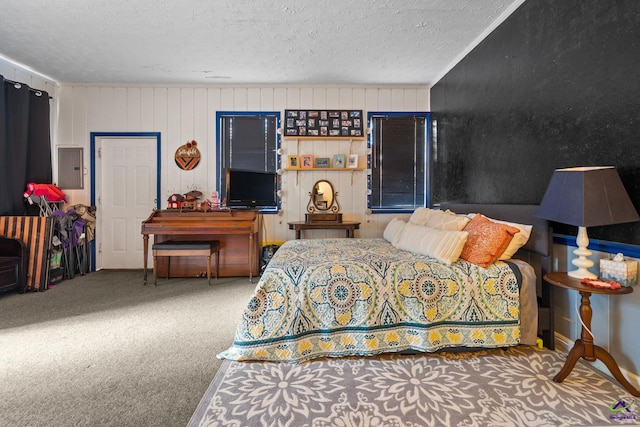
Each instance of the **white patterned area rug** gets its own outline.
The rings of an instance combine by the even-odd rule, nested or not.
[[[551,378],[563,367],[566,354],[524,346],[506,349],[412,355],[386,355],[368,358],[323,359],[299,364],[225,361],[193,414],[188,426],[289,426],[293,427],[420,426],[591,426],[640,424],[640,406],[632,395],[581,360],[563,383],[554,383]]]

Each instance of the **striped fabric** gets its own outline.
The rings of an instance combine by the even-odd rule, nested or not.
[[[0,216],[0,235],[8,237],[21,239],[26,245],[29,258],[27,266],[27,289],[35,291],[42,291],[48,289],[49,269],[49,252],[52,236],[52,218],[48,217],[28,216]]]

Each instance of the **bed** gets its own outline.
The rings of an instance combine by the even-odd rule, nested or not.
[[[539,305],[544,301],[540,277],[547,267],[551,249],[549,228],[546,221],[535,218],[536,205],[478,205],[446,204],[440,210],[458,214],[455,218],[470,218],[469,213],[501,220],[533,225],[527,241],[510,259],[494,261],[484,266],[456,257],[448,259],[439,252],[426,254],[417,249],[403,247],[403,238],[411,247],[417,230],[435,230],[429,227],[413,224],[411,229],[405,224],[396,235],[390,222],[383,239],[324,239],[288,241],[275,253],[261,277],[243,313],[232,346],[217,356],[225,359],[299,362],[322,357],[367,356],[390,352],[431,352],[454,348],[489,348],[513,346],[522,344],[535,345],[541,326]],[[461,236],[457,233],[437,231],[438,235]],[[417,210],[411,219],[417,218]]]

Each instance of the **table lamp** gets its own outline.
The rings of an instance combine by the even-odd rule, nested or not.
[[[575,278],[598,278],[587,270],[595,264],[588,258],[592,253],[588,248],[589,242],[586,227],[599,226],[638,221],[640,218],[623,185],[616,170],[612,165],[604,167],[578,167],[559,169],[555,170],[542,201],[537,212],[537,216],[555,222],[578,226],[578,232],[576,240],[578,247],[573,253],[578,256],[571,261],[578,269],[568,272],[568,275]]]

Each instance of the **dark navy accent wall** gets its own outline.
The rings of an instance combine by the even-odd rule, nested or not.
[[[636,208],[640,211],[640,0],[527,0],[432,88],[430,97],[434,131],[432,161],[432,202],[459,201],[481,203],[540,203],[554,168],[577,166],[615,165]],[[640,223],[589,228],[589,238],[640,245]],[[553,230],[575,235],[575,228],[556,225]]]

